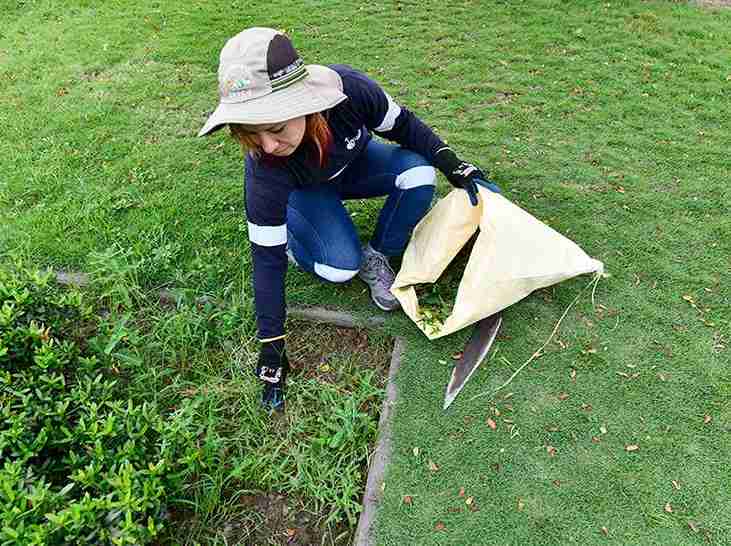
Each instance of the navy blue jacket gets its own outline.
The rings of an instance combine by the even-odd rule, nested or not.
[[[334,140],[328,152],[328,161],[324,168],[319,167],[316,153],[304,144],[284,160],[274,160],[265,156],[257,158],[247,153],[245,169],[245,202],[253,264],[253,281],[259,340],[268,341],[283,337],[286,312],[284,286],[287,266],[286,247],[286,211],[289,194],[293,191],[337,179],[350,163],[363,152],[373,132],[420,154],[433,164],[435,153],[446,146],[436,134],[412,113],[399,105],[377,84],[362,73],[344,65],[330,65],[340,76],[347,99],[324,113]]]

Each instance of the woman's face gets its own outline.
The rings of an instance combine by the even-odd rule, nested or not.
[[[250,126],[245,129],[251,134],[254,141],[259,148],[266,154],[281,157],[285,157],[291,155],[298,147],[302,141],[305,132],[306,124],[306,119],[304,115],[281,123]]]

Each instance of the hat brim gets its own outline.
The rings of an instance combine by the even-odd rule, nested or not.
[[[307,65],[308,77],[301,81],[286,88],[255,99],[240,103],[220,103],[216,109],[209,117],[202,129],[198,132],[198,136],[203,136],[211,133],[230,123],[252,125],[278,123],[309,114],[323,111],[333,107],[347,98],[342,91],[342,81],[335,71],[327,67],[319,65]]]

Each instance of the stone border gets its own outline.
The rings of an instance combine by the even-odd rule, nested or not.
[[[362,503],[363,509],[360,515],[352,546],[371,546],[375,544],[373,533],[378,504],[382,498],[385,470],[392,454],[391,437],[391,417],[397,401],[397,391],[395,381],[406,346],[405,340],[398,336],[394,338],[394,344],[389,367],[385,398],[382,404],[377,433],[376,446],[369,463],[369,469]],[[349,328],[370,328],[382,326],[385,322],[385,317],[372,317],[365,319],[359,319],[348,313],[319,307],[307,307],[295,306],[287,310],[289,317],[305,321],[322,323]],[[60,285],[84,287],[89,284],[89,277],[86,273],[75,272],[55,271],[55,278]],[[175,301],[167,290],[160,290],[159,296],[161,301]]]
[[[375,542],[373,534],[378,504],[382,498],[385,470],[392,454],[391,433],[391,416],[397,402],[397,391],[395,381],[406,345],[404,339],[400,337],[395,337],[386,390],[386,396],[383,402],[379,422],[376,446],[369,468],[366,486],[362,502],[363,507],[352,546],[372,546]]]
[[[346,312],[331,310],[320,307],[314,307],[294,306],[287,309],[288,317],[313,322],[325,323],[340,327],[351,328],[361,327],[365,328],[380,327],[385,323],[385,317],[372,317],[360,320]]]

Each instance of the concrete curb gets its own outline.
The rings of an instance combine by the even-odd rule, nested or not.
[[[57,283],[67,286],[77,286],[81,287],[85,286],[89,284],[89,277],[86,273],[73,272],[57,271],[54,272],[56,279]]]
[[[287,313],[289,317],[313,322],[324,323],[347,328],[355,328],[359,327],[368,328],[382,326],[385,322],[385,318],[381,317],[372,317],[360,320],[345,312],[331,310],[319,307],[310,307],[294,306],[287,309]]]
[[[373,534],[377,508],[382,496],[385,470],[391,456],[391,417],[397,401],[397,391],[395,381],[406,346],[405,339],[395,336],[388,375],[385,398],[382,405],[377,434],[376,446],[370,461],[366,485],[362,503],[363,509],[360,515],[352,546],[373,546],[375,542]],[[290,317],[311,322],[324,323],[347,328],[370,328],[382,326],[385,321],[385,317],[372,317],[365,319],[359,319],[346,312],[331,310],[319,307],[309,307],[293,306],[287,310]],[[62,285],[83,287],[89,284],[89,277],[85,273],[56,271],[55,274],[57,282]],[[163,300],[170,297],[170,292],[161,289],[159,297]]]
[[[360,516],[353,543],[354,546],[372,546],[375,542],[373,534],[377,508],[382,496],[385,470],[392,454],[391,437],[391,415],[396,405],[397,395],[395,380],[406,345],[404,339],[400,337],[396,337],[390,365],[385,398],[383,402],[379,423],[376,447],[370,463],[366,487],[363,498],[363,510]]]

